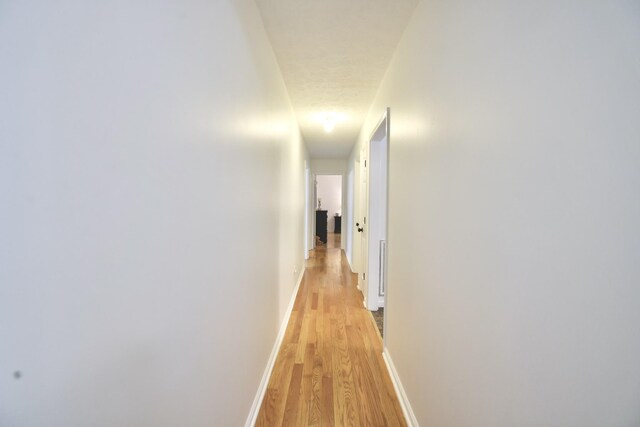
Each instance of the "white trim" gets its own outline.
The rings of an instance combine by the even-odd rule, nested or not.
[[[268,384],[283,340],[298,292],[300,286],[304,275],[305,269],[303,268],[299,276],[294,290],[288,306],[278,334],[275,341],[271,354],[269,358],[261,381],[245,424],[245,427],[251,427],[255,426],[260,408],[267,390]]]
[[[369,164],[364,174],[368,175],[367,181],[366,212],[367,210],[366,221],[369,227],[364,227],[367,240],[366,250],[368,254],[362,259],[366,259],[367,288],[366,297],[368,310],[375,311],[379,308],[379,296],[385,282],[386,270],[385,264],[386,260],[386,248],[388,223],[387,219],[388,213],[388,166],[389,138],[388,113],[387,109],[365,145]]]
[[[385,348],[382,355],[386,365],[401,406],[408,427],[420,427],[411,406],[408,398],[403,387],[399,376],[392,361],[392,360],[387,348]]]
[[[310,222],[311,212],[311,192],[310,185],[311,175],[310,166],[308,160],[305,160],[305,209],[304,222],[305,226],[304,239],[304,258],[305,260],[309,259],[309,254],[311,238],[311,226]]]
[[[350,268],[351,273],[357,273],[351,260],[349,255],[346,250],[347,249],[343,249],[345,253],[345,256],[347,260],[348,264]],[[342,236],[345,236],[345,239],[344,239],[346,242],[346,233],[341,233],[341,237]],[[341,238],[342,241],[342,237]]]

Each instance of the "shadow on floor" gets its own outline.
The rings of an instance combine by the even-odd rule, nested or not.
[[[384,308],[380,307],[377,311],[372,311],[371,314],[372,314],[377,326],[378,330],[380,331],[380,335],[383,336],[383,328],[384,312]]]

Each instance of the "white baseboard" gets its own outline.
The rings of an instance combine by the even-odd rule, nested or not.
[[[278,334],[275,341],[274,345],[256,395],[244,427],[251,427],[255,426],[258,414],[268,386],[269,380],[275,364],[288,324],[292,312],[296,297],[304,275],[305,269],[303,268],[299,276],[288,306]]]
[[[345,251],[345,256],[349,265],[351,273],[357,273],[352,262],[352,261],[347,253],[345,248],[342,249]]]
[[[400,403],[408,427],[419,427],[419,425],[406,394],[392,360],[387,348],[385,348],[383,352],[383,357],[391,378],[392,382]]]

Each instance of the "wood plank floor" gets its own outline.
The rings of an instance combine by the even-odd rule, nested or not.
[[[382,343],[370,313],[362,306],[363,296],[357,288],[357,277],[350,270],[343,251],[339,249],[339,235],[331,236],[338,241],[312,251],[294,306],[281,348],[257,420],[256,426],[406,426],[401,409],[382,357]]]

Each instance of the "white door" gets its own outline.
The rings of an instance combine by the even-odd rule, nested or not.
[[[368,293],[368,279],[367,275],[368,269],[368,255],[369,251],[368,244],[368,231],[367,220],[369,207],[368,200],[369,193],[368,190],[368,155],[366,147],[361,150],[360,159],[360,217],[357,218],[356,225],[357,230],[360,234],[361,239],[361,248],[360,253],[361,257],[359,265],[360,269],[358,280],[359,286],[365,296],[365,306]]]
[[[368,181],[368,202],[369,208],[367,222],[367,238],[369,242],[367,279],[369,291],[366,297],[368,310],[376,311],[380,306],[384,306],[384,291],[386,270],[387,216],[387,139],[384,133],[384,127],[380,132],[376,132],[370,141],[369,148]]]

